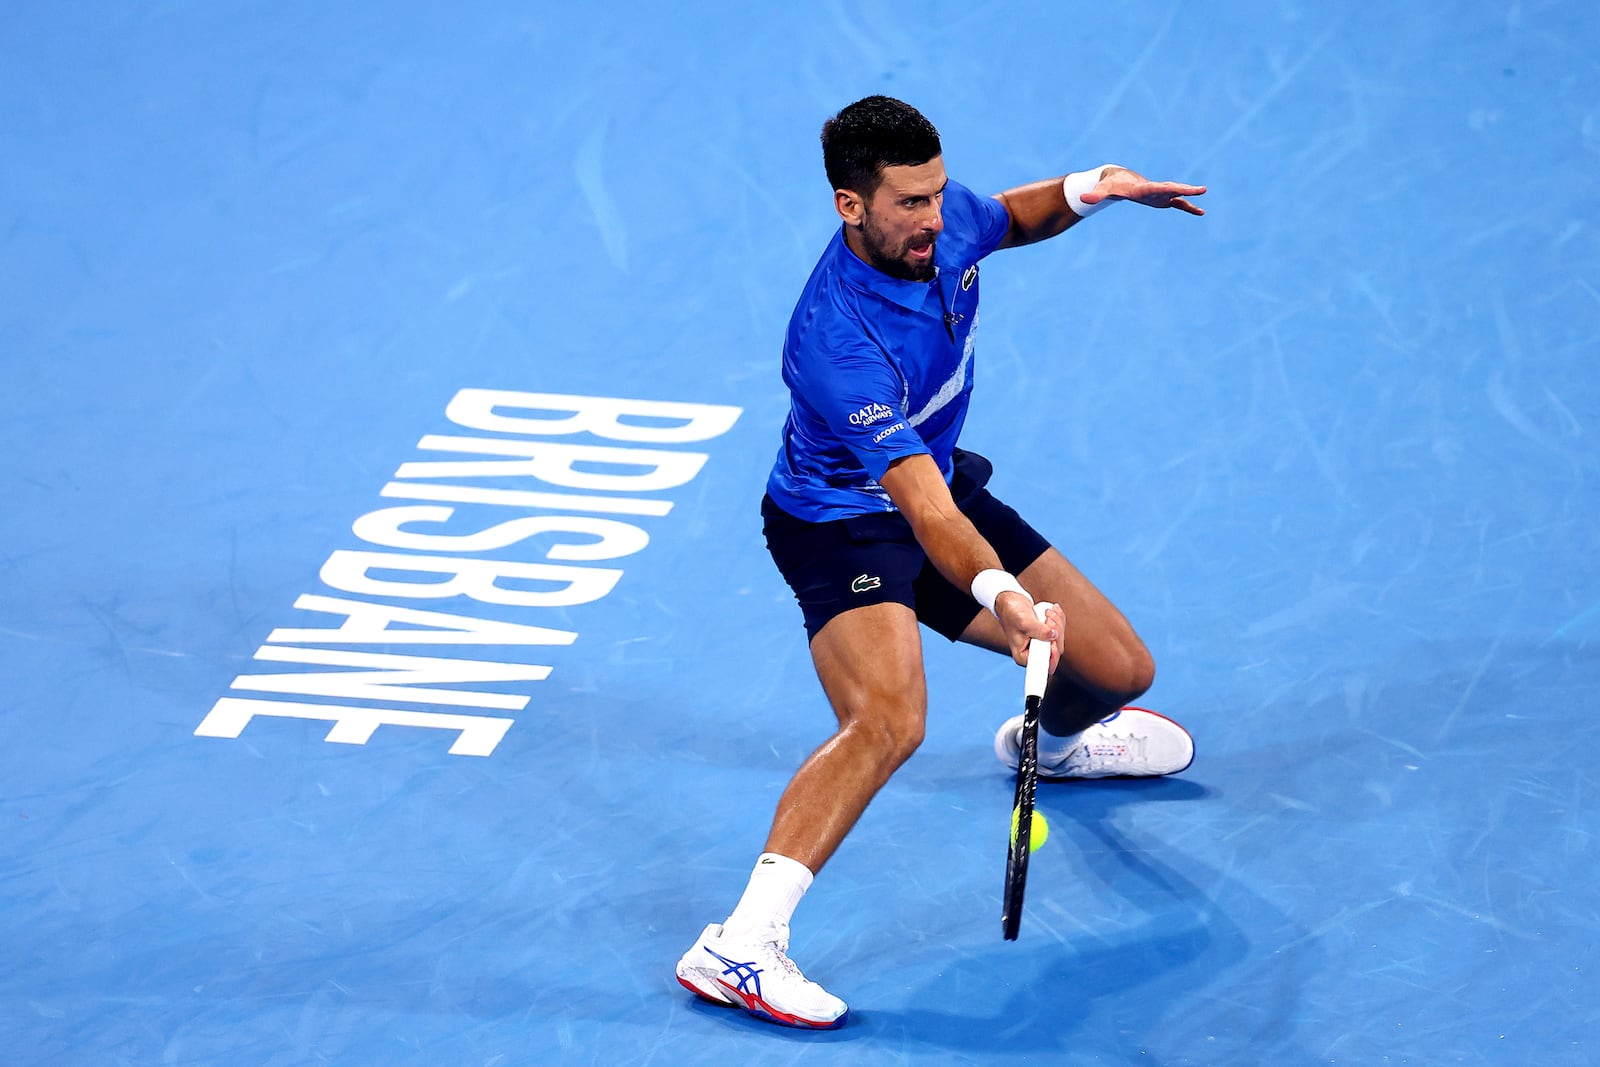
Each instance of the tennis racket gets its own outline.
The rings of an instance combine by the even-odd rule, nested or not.
[[[1040,704],[1047,684],[1051,651],[1051,642],[1036,638],[1030,642],[1025,675],[1024,715],[1021,732],[1021,746],[1012,822],[1013,831],[1009,843],[1004,887],[1002,921],[1004,940],[1018,939],[1030,856],[1031,830],[1037,781],[1037,752]],[[1042,622],[1051,604],[1039,603],[1035,605],[1035,616]]]

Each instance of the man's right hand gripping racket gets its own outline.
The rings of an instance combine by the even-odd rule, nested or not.
[[[1025,673],[1025,696],[1019,762],[1004,887],[1002,923],[1004,940],[1017,940],[1020,925],[1031,849],[1031,832],[1037,780],[1037,752],[1040,704],[1048,681],[1051,646],[1049,641],[1034,638],[1030,643]],[[1035,604],[1035,616],[1043,622],[1050,603]]]

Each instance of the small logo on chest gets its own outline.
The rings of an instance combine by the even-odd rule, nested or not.
[[[975,282],[978,276],[978,266],[975,263],[966,269],[962,276],[960,286],[962,292],[968,291]]]

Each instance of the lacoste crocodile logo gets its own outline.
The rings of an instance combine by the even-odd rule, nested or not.
[[[868,592],[877,589],[882,585],[880,577],[863,574],[854,579],[851,584],[852,592],[859,594]]]

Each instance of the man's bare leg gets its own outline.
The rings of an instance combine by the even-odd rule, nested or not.
[[[817,675],[838,719],[838,730],[801,765],[780,798],[765,851],[793,858],[815,873],[827,862],[874,796],[920,744],[924,736],[927,699],[919,628],[913,610],[893,602],[851,610],[830,620],[810,643]]]
[[[881,787],[922,742],[925,727],[926,693],[918,625],[913,612],[903,605],[888,603],[855,609],[829,621],[810,643],[817,673],[838,720],[838,731],[803,762],[781,796],[768,840],[738,905],[724,924],[711,924],[678,963],[678,981],[705,998],[744,1007],[761,1016],[794,1025],[829,1028],[842,1024],[848,1011],[844,1002],[803,977],[787,958],[789,920],[799,900]],[[765,985],[748,981],[750,974],[765,979]]]
[[[1059,604],[1065,617],[1064,649],[1060,664],[1050,680],[1041,709],[1040,725],[1048,733],[1060,737],[1072,736],[1146,692],[1154,680],[1154,659],[1123,614],[1057,550],[1051,547],[1017,577],[1035,599]],[[982,611],[961,635],[961,641],[1010,655],[995,616]]]

